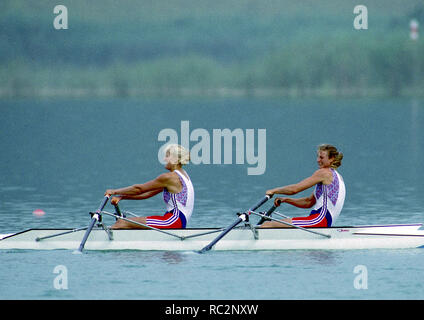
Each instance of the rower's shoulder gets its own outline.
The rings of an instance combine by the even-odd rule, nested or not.
[[[175,178],[179,176],[176,173],[172,172],[165,172],[167,173],[163,173],[158,176],[157,176],[156,180],[161,181],[167,181],[175,179]]]
[[[318,177],[319,180],[325,184],[330,184],[333,178],[333,173],[332,169],[328,168],[319,168],[321,169],[317,169],[314,173],[313,176]]]
[[[329,168],[319,168],[321,169],[317,169],[314,173],[314,175],[326,177],[328,176],[332,176],[333,174],[332,175],[332,170]]]
[[[185,170],[181,168],[181,169],[174,171],[175,172],[179,175],[177,176],[183,176],[187,179],[190,180],[190,178],[188,174]]]

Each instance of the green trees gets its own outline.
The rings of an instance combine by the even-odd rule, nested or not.
[[[356,31],[352,26],[353,16],[351,5],[347,2],[324,0],[302,6],[291,1],[271,1],[264,3],[233,0],[211,2],[203,1],[175,1],[171,7],[167,1],[139,1],[136,8],[133,1],[104,1],[72,2],[69,9],[69,29],[58,31],[52,27],[54,2],[4,1],[0,9],[0,96],[65,95],[103,95],[126,96],[142,94],[223,94],[357,95],[380,94],[395,95],[424,93],[424,46],[421,37],[416,42],[409,39],[409,20],[414,17],[423,24],[424,5],[419,1],[412,1],[400,7],[397,1],[386,1],[383,8],[380,1],[369,1],[369,30]]]

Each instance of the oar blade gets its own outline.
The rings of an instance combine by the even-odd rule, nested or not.
[[[98,219],[98,218],[93,216],[93,217],[90,222],[89,226],[85,233],[83,238],[77,251],[79,251],[81,254],[83,250],[86,242],[91,232],[91,231],[95,224]]]

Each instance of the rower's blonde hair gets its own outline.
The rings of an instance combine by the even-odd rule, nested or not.
[[[171,159],[172,163],[181,165],[185,165],[189,163],[190,159],[190,153],[187,149],[180,145],[176,144],[169,144],[165,149],[165,153],[167,156],[168,152]]]
[[[327,151],[329,159],[334,158],[334,160],[331,165],[332,166],[330,167],[335,169],[341,166],[343,157],[343,153],[338,151],[336,147],[332,145],[328,144],[322,144],[318,146],[318,151]]]

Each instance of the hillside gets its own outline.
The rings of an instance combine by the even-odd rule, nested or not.
[[[6,1],[0,3],[0,92],[1,96],[80,95],[196,94],[215,94],[366,95],[381,94],[385,95],[418,94],[424,86],[423,40],[413,41],[409,39],[409,22],[414,17],[424,26],[424,4],[420,1],[367,1],[369,30],[354,30],[353,25],[353,8],[357,5],[357,1],[290,1],[247,1],[238,0],[216,1],[193,0],[153,1],[71,0],[60,2],[68,8],[68,30],[56,30],[53,26],[55,1]]]

